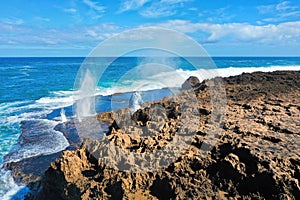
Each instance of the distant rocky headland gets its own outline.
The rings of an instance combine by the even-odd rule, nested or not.
[[[268,73],[258,72],[225,78],[217,78],[201,82],[195,77],[191,77],[183,84],[181,93],[176,98],[166,97],[148,104],[134,113],[128,123],[121,124],[115,119],[125,119],[129,110],[125,108],[114,112],[99,113],[96,120],[106,123],[109,129],[101,141],[90,139],[81,140],[76,133],[74,124],[66,121],[65,126],[69,126],[68,130],[59,125],[57,129],[63,132],[71,145],[68,150],[58,154],[38,157],[14,163],[8,163],[6,167],[11,170],[14,177],[19,183],[25,183],[30,186],[33,192],[28,195],[27,199],[164,199],[300,199],[300,71],[277,71]],[[226,98],[218,101],[226,101],[226,107],[219,108],[212,103],[212,95],[219,95],[211,92],[210,87],[216,87],[213,80],[221,80],[223,84]],[[194,93],[198,102],[186,103],[190,98],[189,93]],[[156,114],[163,110],[165,114],[156,117],[151,116],[151,111],[155,108]],[[177,145],[188,145],[186,151],[181,151]],[[222,116],[213,113],[225,109]],[[222,121],[218,127],[214,127],[214,121]],[[193,137],[189,142],[183,138]],[[187,118],[183,112],[191,113]],[[170,144],[176,147],[170,150]],[[141,155],[136,158],[129,155]],[[174,152],[170,157],[169,151]]]

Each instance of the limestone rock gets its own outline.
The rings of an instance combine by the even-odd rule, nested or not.
[[[222,79],[226,89],[226,97],[227,105],[224,109],[219,107],[211,101],[211,95],[221,95],[217,93],[210,93],[210,89],[219,87],[217,83],[220,79],[199,83],[194,76],[187,81],[193,87],[198,103],[184,103],[192,97],[188,90],[183,90],[177,99],[165,98],[152,104],[156,105],[167,114],[160,119],[151,117],[151,105],[139,110],[124,123],[120,123],[116,120],[111,120],[111,112],[98,115],[98,119],[110,119],[111,127],[109,132],[102,141],[96,141],[91,139],[85,140],[81,147],[73,151],[65,151],[62,156],[50,165],[42,182],[42,189],[37,198],[42,200],[45,196],[50,199],[202,199],[300,199],[300,109],[299,105],[300,93],[300,71],[288,72],[279,72],[265,73],[259,72],[250,74],[246,73],[241,75]],[[150,156],[154,152],[158,152],[157,156],[164,158],[167,163],[168,157],[158,153],[169,148],[170,144],[184,145],[192,132],[193,137],[186,150],[182,152],[177,149],[171,149],[177,159],[160,168],[163,163],[153,164],[155,169],[148,171],[117,170],[120,165],[138,169],[139,162],[145,161],[143,167],[147,168],[147,161],[157,161],[158,157]],[[128,110],[124,109],[114,113],[114,118],[127,116]],[[225,110],[225,117],[214,115],[215,110],[221,111]],[[114,155],[114,159],[109,162],[102,162],[109,154]],[[215,127],[214,122],[224,120],[221,127]],[[140,155],[140,161],[136,160],[133,153]],[[183,112],[193,113],[186,117]],[[221,102],[225,99],[216,99]]]

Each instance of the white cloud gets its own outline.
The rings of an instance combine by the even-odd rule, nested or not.
[[[298,8],[298,6],[291,6],[289,1],[284,1],[280,3],[279,2],[276,6],[276,10],[279,11],[281,11],[294,10]]]
[[[67,8],[63,10],[64,12],[71,13],[75,13],[78,11],[74,8]]]
[[[205,10],[198,14],[199,17],[206,19],[206,21],[217,23],[229,21],[235,16],[230,10],[231,7],[229,6],[225,6],[227,7],[216,8],[218,9]]]
[[[0,20],[3,22],[7,24],[16,25],[20,25],[24,23],[24,20],[19,18],[13,17],[9,18],[7,18]]]
[[[7,44],[13,44],[13,45],[17,44],[17,42],[12,40],[7,41]]]
[[[187,9],[190,11],[197,11],[199,9],[195,7],[192,7]]]
[[[49,22],[51,20],[49,18],[41,17],[35,17],[36,20],[40,21]]]
[[[172,16],[176,14],[177,12],[177,8],[182,7],[183,7],[184,2],[191,1],[189,0],[181,0],[183,1],[177,0],[160,0],[160,1],[152,3],[149,7],[142,9],[141,9],[139,13],[143,16],[145,17],[152,18],[163,17]]]
[[[291,11],[295,10],[299,8],[298,6],[292,6],[290,2],[288,1],[285,1],[281,2],[277,4],[273,4],[257,6],[257,10],[258,9],[260,13],[264,14],[268,13],[281,12]]]
[[[174,6],[160,6],[155,4],[145,9],[140,11],[140,14],[145,17],[151,18],[162,17],[171,16],[175,14],[176,14],[176,10],[174,10]]]
[[[144,17],[151,18],[153,18],[171,16],[175,15],[177,12],[177,8],[182,7],[183,7],[185,2],[194,1],[192,0],[161,0],[157,1],[143,0],[125,0],[121,5],[119,12],[122,12],[130,10],[138,10],[140,15]],[[147,4],[147,6],[144,5]]]
[[[90,37],[99,41],[99,40],[103,40],[113,36],[114,35],[118,32],[120,31],[121,27],[117,26],[113,24],[108,23],[104,23],[96,26],[92,26],[84,28],[86,29],[86,35]]]
[[[262,6],[258,6],[256,7],[259,12],[259,13],[264,14],[266,14],[274,11],[274,5],[260,5]]]
[[[88,35],[95,38],[99,36],[98,35],[94,30],[88,30],[86,31],[87,35]]]
[[[279,45],[283,44],[285,45],[289,44],[294,45],[300,44],[300,21],[290,22],[285,22],[277,24],[261,24],[255,25],[247,23],[196,23],[186,20],[170,20],[164,22],[153,24],[145,24],[141,27],[150,26],[157,26],[176,30],[191,36],[199,42],[201,43],[236,44],[260,44],[265,45],[274,44]],[[65,29],[51,29],[44,27],[32,27],[17,23],[11,24],[0,22],[1,37],[0,40],[0,46],[7,45],[14,43],[29,46],[41,46],[45,45],[58,46],[67,46],[72,47],[80,45],[88,46],[92,47],[98,44],[98,42],[106,39],[128,28],[111,23],[105,23],[92,26],[69,27]]]
[[[188,2],[193,0],[161,0],[161,3],[165,3],[174,4]]]
[[[18,46],[35,47],[46,47],[53,48],[51,47],[64,48],[62,47],[74,48],[81,45],[86,46],[89,48],[93,47],[103,40],[113,36],[113,35],[122,30],[121,28],[111,23],[101,24],[93,26],[68,27],[65,29],[58,29],[54,28],[50,29],[47,27],[40,26],[34,27],[22,25],[13,25],[0,22],[1,37],[0,38],[0,48],[6,45],[13,47],[12,44],[18,44]]]
[[[203,42],[216,42],[220,41],[233,42],[254,42],[268,44],[281,43],[296,42],[300,43],[300,21],[294,22],[289,22],[281,23],[277,25],[272,24],[264,25],[254,25],[247,23],[227,23],[223,24],[205,23],[193,23],[189,21],[183,20],[171,20],[166,22],[157,24],[155,25],[162,27],[168,28],[180,31],[180,32],[192,34],[197,33],[195,34],[205,33],[209,35],[208,37],[202,38]]]
[[[277,4],[262,5],[256,7],[261,14],[266,15],[271,15],[271,16],[264,19],[261,21],[270,22],[275,22],[284,21],[288,19],[300,17],[300,7],[298,6],[292,5],[290,1],[284,1]]]
[[[121,5],[119,12],[124,12],[130,10],[135,10],[140,8],[145,4],[150,1],[148,0],[125,0]]]
[[[99,12],[103,12],[105,11],[105,7],[103,6],[98,5],[98,2],[96,2],[89,0],[83,0],[83,3],[90,7],[92,9]]]

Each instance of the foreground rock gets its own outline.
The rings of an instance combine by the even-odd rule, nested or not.
[[[36,198],[43,199],[196,199],[300,199],[300,71],[290,72],[256,73],[237,76],[223,79],[226,91],[227,99],[218,99],[222,102],[227,101],[227,108],[219,108],[211,99],[212,93],[209,89],[215,86],[211,80],[201,84],[194,78],[190,79],[193,88],[189,89],[186,82],[184,86],[185,90],[176,98],[165,98],[135,112],[132,117],[128,114],[131,110],[125,109],[115,112],[100,114],[97,118],[111,123],[109,133],[100,141],[86,139],[79,149],[72,151],[64,151],[61,157],[51,164],[45,174],[42,184],[43,188]],[[189,99],[195,91],[197,102],[185,104]],[[224,123],[219,127],[215,126],[217,121],[222,122],[223,116],[214,113],[221,113],[224,109]],[[185,152],[179,149],[187,144]],[[170,148],[177,145],[178,148]]]

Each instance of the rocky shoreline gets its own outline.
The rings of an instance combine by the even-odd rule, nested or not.
[[[129,109],[121,109],[116,112],[100,113],[96,118],[109,124],[109,131],[100,142],[86,138],[82,144],[77,135],[68,135],[69,142],[72,146],[71,150],[64,151],[59,158],[52,162],[43,176],[36,175],[34,179],[24,179],[26,183],[31,185],[35,192],[26,198],[31,199],[300,199],[300,71],[278,71],[267,73],[258,72],[225,78],[217,78],[200,83],[196,77],[190,77],[183,85],[183,90],[177,98],[168,97],[154,102],[135,112],[132,117],[128,118]],[[225,94],[213,93],[211,88],[218,87],[217,82],[221,79]],[[17,174],[21,174],[19,165],[11,164],[7,167]],[[189,94],[195,94],[197,102]],[[225,108],[217,105],[222,105],[226,104]],[[217,100],[212,102],[212,97]]]

